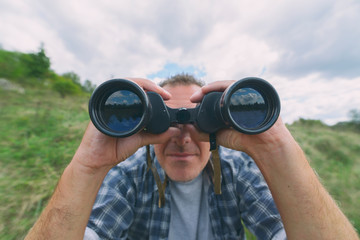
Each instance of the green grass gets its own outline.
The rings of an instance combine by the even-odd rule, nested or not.
[[[58,94],[46,89],[27,88],[24,94],[0,90],[0,160],[0,198],[2,203],[0,207],[0,239],[22,239],[41,212],[52,192],[62,171],[71,159],[81,139],[82,134],[88,121],[86,97],[73,97],[61,98]]]
[[[89,120],[87,109],[88,96],[71,96],[64,98],[44,85],[40,88],[27,87],[24,94],[12,91],[5,91],[0,88],[0,195],[1,202],[0,211],[0,239],[23,239],[25,235],[39,215],[49,199],[64,168],[71,160]],[[318,174],[321,180],[359,232],[360,230],[360,134],[346,129],[336,130],[325,125],[318,121],[298,121],[288,127],[307,155],[311,165]],[[251,234],[247,234],[249,239],[254,239]]]

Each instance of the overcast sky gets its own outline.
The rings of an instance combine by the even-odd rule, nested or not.
[[[251,76],[264,78],[276,87],[282,102],[282,115],[285,121],[290,123],[299,118],[319,119],[328,124],[348,120],[348,112],[352,109],[360,109],[360,0],[295,0],[291,1],[245,0],[224,1],[156,0],[133,0],[129,1],[117,0],[51,0],[0,0],[0,46],[4,49],[35,53],[43,42],[47,54],[51,60],[53,70],[60,74],[71,71],[77,73],[83,81],[87,78],[97,85],[106,80],[117,77],[146,77],[156,82],[162,79],[180,72],[189,72],[208,82],[226,79],[239,79]]]

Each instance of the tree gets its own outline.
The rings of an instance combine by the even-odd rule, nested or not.
[[[46,55],[43,44],[40,47],[39,52],[37,53],[24,54],[22,59],[28,70],[28,74],[26,74],[30,77],[36,77],[38,78],[45,77],[48,72],[49,72],[50,68],[50,60]]]
[[[350,110],[349,114],[348,114],[351,120],[351,122],[358,124],[360,124],[360,110],[355,109],[351,109],[353,110]]]
[[[85,80],[85,81],[82,87],[85,92],[91,93],[95,90],[96,86],[95,84],[91,84],[93,83],[89,80]]]
[[[79,74],[78,76],[75,72],[69,72],[62,74],[62,77],[69,79],[75,84],[81,86],[80,78]]]

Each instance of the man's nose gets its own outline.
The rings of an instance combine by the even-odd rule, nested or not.
[[[190,132],[188,131],[184,124],[178,124],[177,127],[181,130],[181,134],[179,136],[175,137],[174,136],[174,141],[180,146],[184,145],[191,142],[192,139],[191,138]]]

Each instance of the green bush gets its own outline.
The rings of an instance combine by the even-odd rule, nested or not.
[[[0,77],[16,80],[21,80],[25,78],[45,78],[49,74],[50,70],[50,59],[46,55],[45,51],[42,46],[39,51],[40,52],[34,53],[28,53],[13,52],[0,49]]]
[[[70,95],[76,95],[81,92],[86,93],[92,93],[96,86],[97,85],[92,84],[90,80],[85,80],[83,85],[79,76],[74,72],[69,72],[59,75],[49,68],[51,64],[49,57],[46,54],[43,46],[41,46],[38,52],[32,53],[26,53],[7,51],[0,48],[0,77],[9,80],[14,81],[23,86],[37,87],[41,84],[41,87],[46,87],[52,83],[53,89],[59,93],[63,97]]]
[[[26,66],[23,65],[22,59],[24,54],[17,52],[11,52],[0,49],[0,76],[1,78],[14,79],[18,79],[26,75],[27,70]]]
[[[65,96],[70,95],[79,95],[82,91],[81,87],[70,80],[70,79],[62,77],[57,77],[53,84],[53,89],[60,94],[62,98],[65,98]]]

